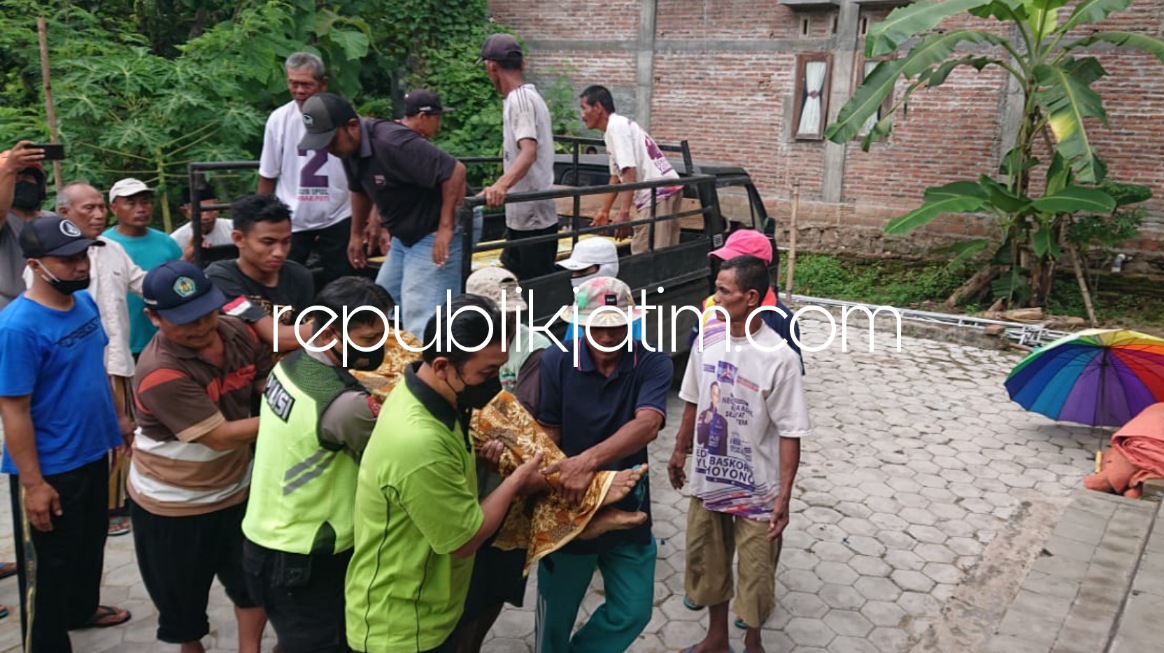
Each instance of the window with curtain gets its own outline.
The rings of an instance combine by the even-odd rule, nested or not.
[[[831,54],[804,54],[798,56],[795,93],[796,103],[794,115],[794,138],[801,140],[822,140],[828,109],[828,90],[830,86],[831,70]]]

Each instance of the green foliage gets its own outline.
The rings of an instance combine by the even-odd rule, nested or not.
[[[871,261],[846,259],[834,256],[809,254],[798,256],[795,274],[797,294],[900,307],[906,307],[924,302],[941,301],[969,277],[967,266],[933,262],[915,263],[879,260]]]

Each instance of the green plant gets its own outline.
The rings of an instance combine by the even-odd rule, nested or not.
[[[881,60],[825,132],[830,140],[841,144],[853,139],[903,77],[907,88],[888,114],[876,122],[861,146],[889,135],[896,111],[906,112],[913,92],[940,86],[958,66],[1002,69],[1019,84],[1024,105],[1015,145],[1003,156],[997,176],[982,175],[976,180],[956,181],[926,190],[922,206],[888,223],[885,232],[904,235],[945,213],[984,212],[994,216],[1001,238],[984,274],[974,276],[975,283],[1014,304],[1042,304],[1049,296],[1064,230],[1076,214],[1111,215],[1118,201],[1101,186],[1107,170],[1092,144],[1094,121],[1107,124],[1102,98],[1091,86],[1107,74],[1096,58],[1083,55],[1083,49],[1094,44],[1140,49],[1164,61],[1164,41],[1144,34],[1116,31],[1096,31],[1080,39],[1068,39],[1070,33],[1129,7],[1131,0],[1081,0],[1062,21],[1060,13],[1067,0],[948,0],[944,2],[920,2],[895,10],[869,30],[865,54],[870,59],[895,53],[904,42],[918,39],[901,58]],[[933,31],[942,20],[963,12],[1002,23],[1003,30],[962,29]],[[981,238],[959,246],[958,258],[969,258],[985,251],[992,243]],[[1035,155],[1036,145],[1045,145],[1052,158],[1046,165]],[[961,296],[975,296],[978,289],[966,288]],[[958,52],[958,46],[973,46],[973,52]]]

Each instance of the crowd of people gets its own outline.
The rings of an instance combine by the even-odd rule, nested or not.
[[[466,653],[478,652],[505,604],[523,605],[528,552],[498,547],[502,526],[548,492],[579,506],[601,485],[603,517],[537,560],[536,649],[548,653],[626,651],[653,616],[655,556],[646,450],[667,424],[672,358],[644,345],[643,313],[619,273],[618,247],[609,238],[582,239],[568,258],[557,262],[558,217],[553,201],[506,202],[508,193],[548,189],[552,183],[553,145],[547,104],[524,78],[525,56],[514,37],[498,33],[484,42],[480,62],[503,100],[504,173],[481,192],[487,205],[505,208],[507,247],[499,265],[478,269],[461,285],[462,238],[454,215],[466,195],[465,166],[430,142],[448,108],[429,90],[408,93],[400,121],[364,118],[341,96],[328,93],[326,70],[316,55],[296,52],[284,63],[291,97],[266,123],[257,192],[231,201],[229,219],[218,218],[214,190],[200,187],[201,219],[167,234],[152,228],[154,188],[128,177],[103,192],[79,180],[59,187],[54,212],[42,210],[48,194],[42,151],[22,141],[0,156],[0,423],[18,537],[17,562],[1,569],[32,589],[25,616],[28,652],[71,652],[69,630],[116,626],[133,619],[128,610],[99,603],[106,537],[131,533],[141,578],[158,614],[157,639],[199,653],[210,627],[206,606],[216,577],[235,608],[240,653],[257,653],[268,621],[283,652]],[[672,486],[689,490],[685,604],[711,612],[707,635],[687,652],[728,652],[729,602],[733,599],[749,652],[763,652],[760,629],[775,606],[775,571],[803,437],[812,434],[794,328],[768,283],[772,241],[756,231],[739,230],[709,256],[723,260],[681,384],[683,411],[667,473]],[[648,133],[616,111],[608,89],[591,85],[579,97],[584,123],[605,133],[613,183],[679,178]],[[562,346],[522,324],[521,281],[568,269],[575,291]],[[474,416],[507,396],[547,439],[536,451],[472,437]],[[593,224],[618,225],[678,211],[679,185],[609,195]],[[415,337],[429,346],[402,365],[387,398],[374,394],[356,376],[385,370],[395,343]],[[605,601],[577,628],[578,612],[596,570],[603,578]],[[195,265],[195,229],[203,247],[234,246],[238,257]],[[375,281],[359,275],[375,242],[388,254]],[[678,222],[655,224],[654,249],[678,243]],[[650,225],[633,225],[632,254],[652,248]],[[382,320],[399,306],[399,323]]]

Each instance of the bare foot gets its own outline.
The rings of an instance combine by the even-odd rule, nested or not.
[[[628,529],[644,523],[647,518],[646,512],[631,512],[610,508],[606,508],[597,512],[583,531],[577,538],[581,540],[589,540],[611,531]]]
[[[647,464],[640,464],[630,469],[622,470],[617,473],[601,505],[602,506],[607,506],[622,500],[633,491],[634,488],[640,480],[647,472],[648,468]]]

